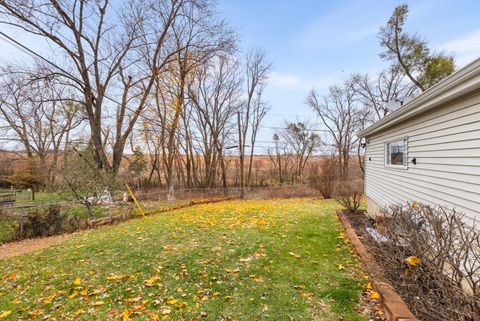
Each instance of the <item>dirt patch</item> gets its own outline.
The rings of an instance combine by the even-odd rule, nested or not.
[[[61,235],[32,239],[28,239],[16,242],[12,242],[0,245],[0,259],[4,259],[10,257],[25,254],[48,247],[60,243],[64,240],[73,234],[63,234]]]

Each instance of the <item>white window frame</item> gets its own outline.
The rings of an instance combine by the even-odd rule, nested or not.
[[[384,146],[384,163],[385,167],[393,168],[397,169],[401,169],[405,170],[408,169],[408,137],[404,137],[396,139],[385,142]],[[404,141],[405,146],[404,157],[404,165],[401,165],[389,164],[389,145],[393,143],[400,142],[400,141]]]

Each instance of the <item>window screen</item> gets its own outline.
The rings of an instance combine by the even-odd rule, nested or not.
[[[387,143],[386,146],[386,164],[389,165],[402,166],[406,166],[407,164],[407,156],[406,143],[406,139],[396,141]]]

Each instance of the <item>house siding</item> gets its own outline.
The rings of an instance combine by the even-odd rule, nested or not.
[[[370,202],[376,205],[369,206],[369,214],[375,215],[379,208],[385,208],[395,203],[418,202],[449,207],[461,212],[470,220],[480,219],[480,92],[477,91],[466,97],[453,101],[428,112],[367,137],[367,144],[365,154],[365,190]],[[407,137],[407,148],[408,164],[406,169],[393,168],[385,165],[385,143]],[[414,157],[417,161],[416,165],[411,162]]]

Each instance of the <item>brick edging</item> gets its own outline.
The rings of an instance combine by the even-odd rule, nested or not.
[[[381,298],[381,303],[385,310],[387,319],[391,321],[419,321],[409,309],[407,305],[390,284],[382,275],[381,268],[374,259],[360,240],[344,213],[345,212],[337,210],[337,215],[345,230],[345,234],[349,239],[355,251],[363,264],[364,267],[371,280],[372,285],[375,291],[379,293]]]

